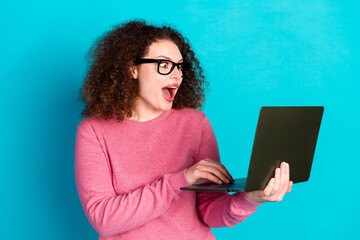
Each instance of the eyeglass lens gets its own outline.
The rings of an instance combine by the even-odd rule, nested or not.
[[[169,74],[174,70],[175,66],[181,71],[182,71],[182,63],[176,64],[175,64],[171,61],[163,60],[158,62],[158,70],[160,74]]]

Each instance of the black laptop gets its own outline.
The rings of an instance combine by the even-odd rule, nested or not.
[[[238,192],[246,192],[265,189],[266,185],[273,176],[276,168],[280,167],[280,163],[284,161],[290,164],[290,179],[293,183],[306,182],[309,178],[312,164],[319,131],[324,109],[324,107],[321,106],[317,107],[262,107],[260,111],[250,162],[247,178],[237,178],[233,184],[218,184],[211,182],[179,188],[182,190],[203,191]]]

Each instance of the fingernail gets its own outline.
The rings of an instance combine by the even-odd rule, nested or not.
[[[227,178],[226,181],[226,183],[229,183],[230,182]]]

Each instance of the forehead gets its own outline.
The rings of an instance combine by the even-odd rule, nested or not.
[[[176,44],[173,42],[169,40],[158,40],[150,45],[148,49],[147,53],[145,57],[150,57],[155,58],[160,56],[162,57],[166,57],[176,62],[182,60],[182,56],[180,51]]]

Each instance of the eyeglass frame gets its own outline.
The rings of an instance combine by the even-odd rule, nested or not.
[[[163,75],[167,75],[171,74],[175,67],[177,67],[181,72],[180,68],[180,66],[182,70],[183,69],[185,68],[183,67],[190,66],[190,63],[183,63],[185,62],[176,63],[168,59],[155,59],[139,58],[141,59],[136,59],[135,62],[136,65],[147,63],[157,63],[157,70],[159,74]],[[170,62],[172,63],[172,67],[168,73],[161,73],[160,70],[160,63],[165,61],[166,62]]]

